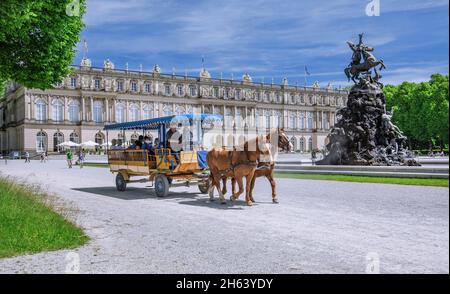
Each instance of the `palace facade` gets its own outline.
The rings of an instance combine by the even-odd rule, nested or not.
[[[254,82],[247,73],[239,80],[213,79],[206,69],[202,69],[198,77],[184,76],[173,74],[162,74],[160,68],[156,65],[152,72],[117,70],[111,61],[105,61],[103,68],[92,67],[90,60],[85,58],[80,66],[74,67],[73,72],[60,83],[48,90],[30,89],[12,82],[8,84],[6,94],[0,102],[0,151],[57,152],[58,144],[64,141],[71,141],[79,143],[91,140],[101,144],[107,140],[103,128],[106,124],[124,122],[185,113],[207,113],[220,114],[225,117],[223,127],[231,132],[248,128],[264,128],[283,127],[291,139],[296,151],[307,152],[313,149],[322,149],[329,131],[336,120],[336,110],[346,105],[347,91],[333,89],[330,85],[326,88],[320,88],[317,83],[312,87],[290,86],[286,78],[281,85]],[[138,134],[131,132],[125,134],[125,141],[133,140]],[[109,140],[123,135],[116,133],[109,133]]]

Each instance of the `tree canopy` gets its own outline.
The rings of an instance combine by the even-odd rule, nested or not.
[[[82,21],[82,17],[85,11],[85,0],[0,0],[0,81],[13,80],[27,87],[45,89],[58,82],[70,73],[70,66],[75,55],[75,47],[79,39],[80,33],[84,26]]]
[[[412,148],[428,148],[434,146],[438,146],[443,147],[449,143],[449,79],[448,75],[434,74],[429,82],[415,83],[405,82],[397,86],[387,85],[384,89],[386,97],[388,110],[392,109],[394,123],[409,137]]]

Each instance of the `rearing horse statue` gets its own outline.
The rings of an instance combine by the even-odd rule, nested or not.
[[[353,52],[352,61],[349,65],[344,71],[349,81],[353,79],[353,82],[357,83],[357,79],[359,79],[359,75],[364,72],[369,72],[373,68],[381,64],[379,70],[385,69],[386,67],[383,60],[378,60],[373,54],[374,48],[368,46],[363,43],[363,34],[359,34],[359,43],[356,45],[350,42],[347,42],[348,45]],[[364,62],[360,63],[363,58]]]

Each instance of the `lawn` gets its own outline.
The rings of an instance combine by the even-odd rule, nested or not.
[[[0,258],[9,257],[26,254],[78,247],[86,243],[88,238],[81,229],[66,219],[63,215],[67,215],[70,211],[68,209],[57,206],[53,198],[41,192],[35,187],[19,185],[11,180],[0,177]]]
[[[409,185],[432,186],[449,187],[449,180],[445,179],[437,179],[415,178],[376,177],[364,176],[335,175],[311,174],[304,174],[282,173],[276,173],[276,177],[281,178],[306,179],[304,180],[320,180],[341,181],[348,182],[371,183],[390,184]]]

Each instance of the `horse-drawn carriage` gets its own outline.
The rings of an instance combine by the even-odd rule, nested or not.
[[[104,128],[108,137],[108,131],[122,131],[125,138],[125,131],[141,131],[145,133],[153,130],[158,132],[159,143],[150,149],[112,149],[107,150],[110,171],[116,174],[116,189],[124,192],[128,183],[139,182],[150,182],[158,197],[163,197],[167,195],[170,187],[187,186],[194,184],[198,185],[200,192],[207,193],[209,186],[209,172],[205,160],[207,152],[200,148],[203,138],[203,130],[205,125],[210,125],[223,120],[222,116],[207,114],[187,114],[109,125]],[[167,130],[174,125],[188,129],[187,148],[174,152],[174,148],[169,148],[167,140]],[[140,180],[133,180],[132,177],[140,177]],[[190,130],[194,130],[195,135]]]

